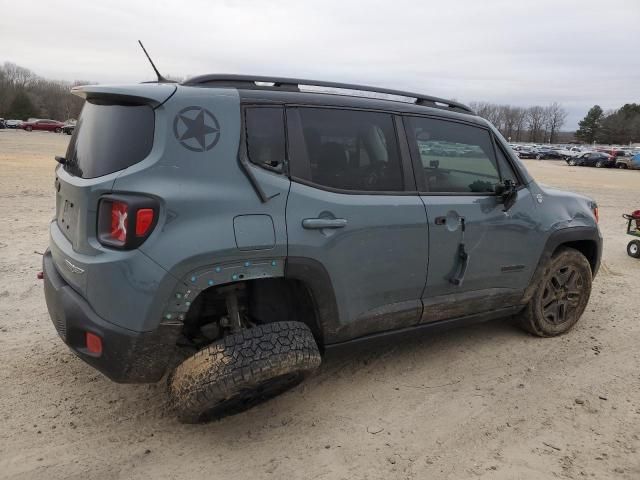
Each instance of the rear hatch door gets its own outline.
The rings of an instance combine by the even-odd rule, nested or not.
[[[74,89],[73,93],[85,97],[86,101],[67,150],[64,165],[57,166],[55,179],[56,199],[56,215],[51,230],[51,250],[58,269],[65,279],[80,292],[85,292],[87,275],[82,274],[92,258],[104,251],[96,239],[97,213],[98,201],[101,196],[112,191],[115,180],[123,170],[145,159],[150,153],[154,143],[155,121],[155,109],[170,97],[177,88],[173,85],[135,85],[123,87],[91,86]]]

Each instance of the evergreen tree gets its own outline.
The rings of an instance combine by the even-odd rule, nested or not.
[[[594,105],[588,112],[584,119],[579,122],[579,128],[576,133],[577,138],[591,144],[598,135],[604,115],[602,108],[598,105]]]
[[[18,91],[12,101],[9,108],[8,118],[25,120],[31,117],[36,116],[37,112],[36,108],[29,97],[28,94],[23,91]]]

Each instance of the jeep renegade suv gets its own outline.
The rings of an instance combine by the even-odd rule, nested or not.
[[[206,75],[178,84],[162,83],[125,86],[85,86],[72,90],[87,100],[65,156],[56,158],[56,216],[50,224],[50,246],[43,258],[47,307],[60,337],[81,358],[117,382],[157,382],[168,372],[168,391],[180,419],[190,423],[240,411],[289,388],[321,364],[321,351],[370,337],[516,315],[525,329],[539,337],[567,333],[584,311],[602,253],[596,206],[589,198],[537,185],[494,127],[461,104],[419,94],[352,85],[278,78]]]

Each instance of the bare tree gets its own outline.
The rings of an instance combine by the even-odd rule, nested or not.
[[[558,134],[565,122],[567,111],[555,101],[547,107],[535,106],[526,108],[509,105],[499,105],[486,102],[473,102],[469,105],[477,114],[492,123],[501,133],[506,138],[518,142],[527,139],[533,142],[553,142],[557,141]]]
[[[3,67],[4,73],[9,84],[11,86],[15,88],[27,88],[35,76],[30,70],[12,63],[10,62],[5,62]]]
[[[532,106],[527,109],[526,116],[526,124],[529,131],[529,140],[533,142],[540,142],[543,135],[544,122],[545,114],[545,109],[540,106]]]
[[[560,105],[556,102],[554,102],[545,109],[546,117],[546,128],[549,134],[548,139],[550,143],[555,143],[557,139],[558,133],[564,124],[567,116],[567,111]]]

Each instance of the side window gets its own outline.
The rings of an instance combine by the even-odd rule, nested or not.
[[[394,125],[391,115],[382,113],[336,109],[310,108],[297,108],[300,121],[300,135],[309,164],[303,179],[319,185],[344,190],[367,191],[403,191],[402,173]]]
[[[286,153],[285,142],[283,108],[279,107],[249,107],[245,109],[245,120],[247,155],[250,161],[255,164],[273,170],[282,171]]]
[[[501,176],[503,180],[509,180],[517,185],[519,183],[516,175],[507,158],[499,144],[498,145],[496,141],[496,153]]]
[[[409,117],[410,136],[416,143],[415,147],[421,156],[423,174],[428,191],[442,193],[492,193],[496,184],[501,180],[489,132],[481,128],[444,120],[415,117]]]

